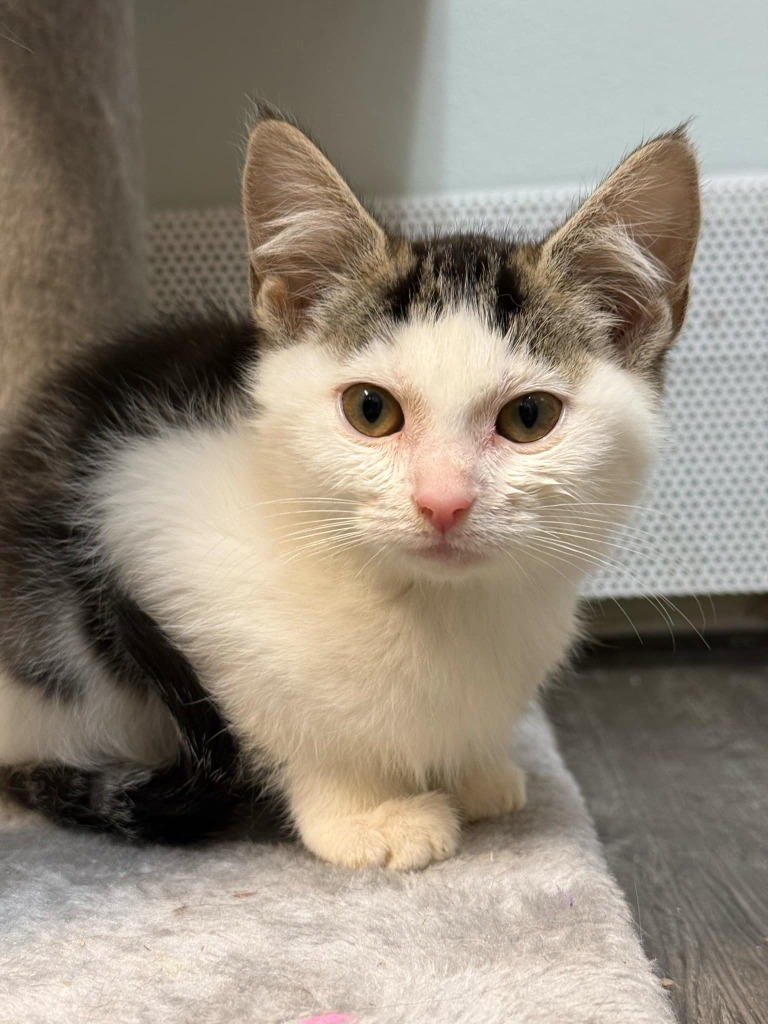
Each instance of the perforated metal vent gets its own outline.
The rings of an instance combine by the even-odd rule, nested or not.
[[[592,597],[700,593],[745,593],[768,590],[768,176],[712,180],[706,189],[703,233],[694,271],[693,294],[685,329],[670,359],[668,389],[664,404],[664,448],[643,504],[604,567],[593,574],[587,591]],[[162,211],[152,217],[150,243],[153,299],[156,310],[198,308],[211,300],[246,308],[245,244],[239,212],[234,209]],[[379,202],[377,211],[412,234],[436,227],[481,226],[491,231],[511,228],[533,234],[551,227],[572,207],[576,189],[547,190]]]

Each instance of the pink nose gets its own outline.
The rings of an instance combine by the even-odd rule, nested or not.
[[[472,505],[474,501],[473,497],[464,493],[454,493],[420,492],[415,498],[418,508],[440,533],[444,534],[455,525]]]

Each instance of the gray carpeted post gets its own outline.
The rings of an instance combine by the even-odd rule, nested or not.
[[[33,377],[63,354],[142,311],[145,301],[144,220],[132,0],[0,0],[0,416],[7,416]]]

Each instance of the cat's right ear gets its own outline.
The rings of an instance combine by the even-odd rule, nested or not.
[[[346,278],[361,275],[381,256],[387,243],[384,232],[362,206],[344,180],[317,147],[299,129],[269,108],[260,110],[248,144],[243,180],[243,203],[249,250],[252,309],[256,323],[277,339],[294,339],[305,329],[329,289]]]

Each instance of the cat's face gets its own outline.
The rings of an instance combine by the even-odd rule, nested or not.
[[[637,150],[562,227],[536,245],[478,235],[450,236],[416,244],[389,234],[366,212],[324,156],[293,125],[267,115],[252,133],[244,182],[255,321],[262,329],[266,349],[255,385],[262,445],[278,490],[299,509],[285,538],[295,550],[326,554],[349,551],[372,567],[393,566],[412,574],[450,580],[473,572],[533,574],[538,559],[572,577],[584,574],[636,495],[653,445],[653,421],[664,356],[683,321],[699,217],[696,164],[689,143],[677,132]]]
[[[381,322],[366,344],[342,356],[336,348],[310,341],[268,354],[261,369],[258,397],[264,437],[269,439],[273,472],[280,475],[281,491],[306,500],[306,515],[288,515],[293,544],[315,554],[347,548],[375,565],[443,579],[471,573],[515,573],[521,564],[531,573],[542,560],[559,567],[567,578],[582,574],[607,537],[609,523],[620,521],[635,496],[653,445],[653,397],[651,388],[614,363],[591,355],[579,360],[550,361],[515,342],[515,328],[506,334],[466,305],[430,318],[417,316],[404,323]]]

